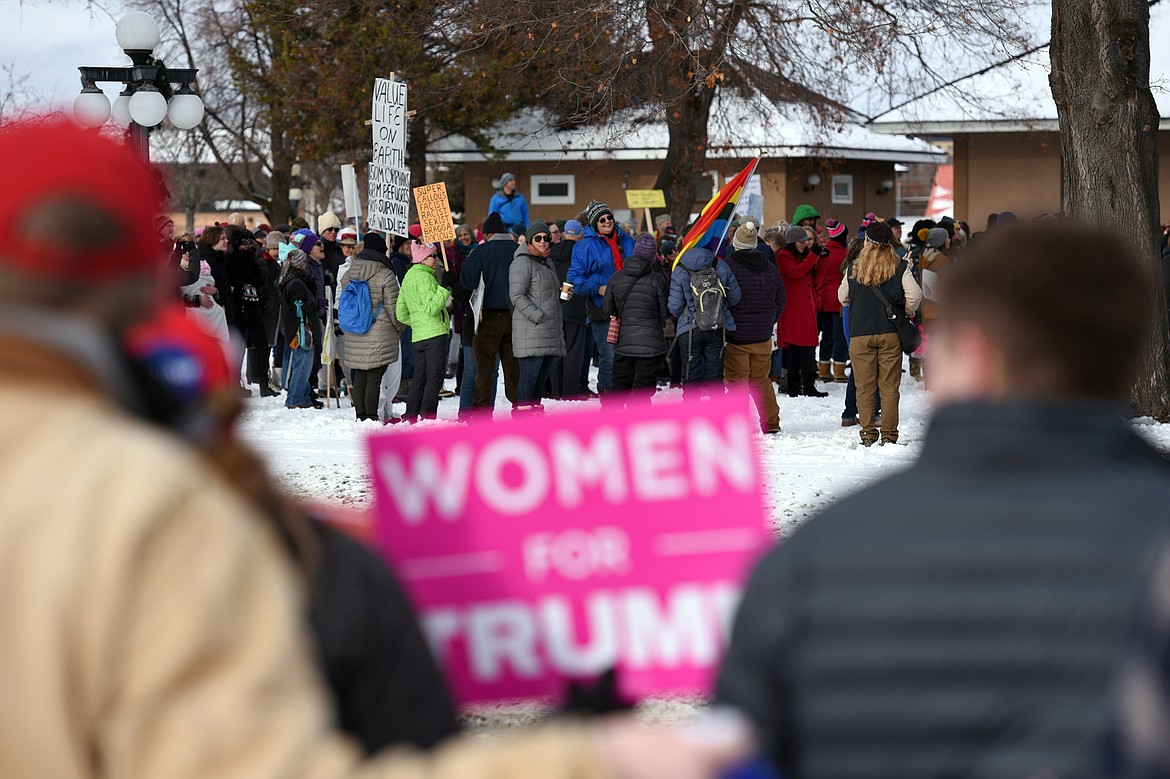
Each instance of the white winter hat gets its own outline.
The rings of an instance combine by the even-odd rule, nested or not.
[[[317,224],[317,230],[318,234],[328,229],[335,228],[339,230],[342,226],[338,217],[332,211],[328,211],[318,217]]]

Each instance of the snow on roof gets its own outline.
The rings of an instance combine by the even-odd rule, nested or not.
[[[724,94],[713,102],[709,133],[708,158],[739,158],[760,155],[775,157],[813,157],[885,160],[904,162],[939,162],[944,153],[922,140],[877,134],[857,123],[847,123],[822,129],[800,105],[776,106],[758,95],[746,98]],[[492,160],[537,161],[664,159],[668,144],[667,124],[646,111],[624,111],[607,123],[560,130],[551,127],[547,112],[529,109],[497,125],[489,134],[493,154],[486,155],[464,136],[452,136],[438,141],[432,148],[435,159],[442,162],[462,162]]]
[[[1049,87],[1050,61],[1049,47],[1045,45],[1036,51],[1019,59],[991,67],[985,72],[962,79],[952,86],[932,92],[876,117],[869,126],[878,133],[903,134],[947,134],[959,132],[978,132],[1058,129],[1056,106]],[[1151,83],[1164,129],[1170,129],[1170,47],[1160,44],[1170,36],[1170,3],[1158,2],[1150,8],[1151,64]],[[1046,10],[1034,19],[1038,29],[1049,29],[1051,19],[1049,5],[1044,3]]]

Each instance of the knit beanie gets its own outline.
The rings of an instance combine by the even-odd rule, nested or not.
[[[529,225],[525,233],[526,239],[530,242],[536,235],[549,232],[549,226],[544,222],[538,220]]]
[[[758,244],[758,234],[757,227],[753,221],[746,221],[736,229],[733,238],[732,244],[735,250],[746,250],[755,249]]]
[[[788,229],[785,235],[785,240],[787,244],[792,244],[809,240],[808,235],[804,228],[797,225],[791,225]]]
[[[317,234],[310,232],[302,238],[302,239],[299,245],[300,250],[309,255],[314,245],[316,245],[321,239]]]
[[[635,241],[635,247],[632,255],[647,260],[654,260],[657,256],[657,243],[651,234],[640,234]]]
[[[601,216],[608,214],[612,217],[614,212],[605,204],[599,201],[592,201],[587,205],[586,212],[587,221],[590,227],[596,231],[597,223]]]
[[[505,232],[505,228],[501,216],[496,212],[491,212],[488,216],[483,225],[483,232],[486,234],[497,234]]]
[[[505,172],[500,179],[499,188],[502,189],[506,186],[507,183],[515,179],[515,175],[509,172]]]
[[[663,213],[655,217],[654,222],[656,228],[660,230],[668,223],[672,221],[671,215]]]
[[[385,239],[381,234],[374,232],[367,232],[363,240],[365,249],[373,251],[377,253],[387,254],[387,245]]]
[[[342,225],[338,217],[331,211],[327,211],[318,218],[317,223],[319,232],[324,232],[325,230],[335,228],[340,229]]]
[[[411,260],[413,264],[421,263],[426,259],[435,253],[435,249],[433,245],[412,241],[411,246]]]
[[[825,221],[825,226],[829,237],[833,239],[840,239],[847,236],[848,230],[845,224],[831,218]]]
[[[888,247],[894,238],[892,229],[884,222],[879,221],[870,225],[866,228],[865,237],[868,242]]]
[[[936,249],[940,249],[945,246],[948,234],[945,228],[939,227],[929,229],[925,242],[927,247]]]
[[[280,232],[273,230],[268,233],[265,239],[265,248],[268,249],[279,248],[280,244],[284,242],[284,236]]]

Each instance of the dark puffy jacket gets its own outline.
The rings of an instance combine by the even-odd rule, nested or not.
[[[280,298],[278,283],[281,270],[279,262],[263,255],[259,261],[263,270],[264,286],[264,292],[261,298],[266,332],[270,344],[276,343],[276,336],[279,330]]]
[[[473,292],[478,288],[482,277],[484,284],[484,292],[482,310],[510,311],[509,294],[509,271],[518,245],[505,234],[499,234],[472,250],[463,266],[461,277],[461,285]]]
[[[701,247],[695,247],[684,253],[669,278],[669,293],[668,306],[670,313],[678,318],[676,334],[680,336],[690,331],[694,325],[694,315],[697,311],[691,286],[691,275],[696,272],[711,267],[715,259],[713,253]],[[730,306],[737,304],[741,297],[741,291],[737,280],[725,263],[715,264],[715,272],[725,291],[723,321],[724,331],[733,331],[736,326],[730,311]]]
[[[321,263],[309,257],[306,264],[306,271],[308,276],[312,281],[317,295],[318,313],[319,318],[324,319],[327,308],[327,301],[325,295],[325,286],[324,270]]]
[[[288,342],[298,333],[300,325],[295,304],[296,301],[301,301],[305,325],[311,330],[314,345],[320,344],[321,328],[315,283],[307,274],[303,275],[291,274],[285,281],[281,291],[281,301],[280,322],[281,330]]]
[[[785,307],[785,289],[776,265],[765,259],[758,250],[736,250],[724,260],[723,264],[727,265],[737,280],[741,295],[738,303],[728,309],[736,324],[735,331],[727,331],[727,342],[743,345],[759,343],[771,340],[778,319]]]
[[[1079,779],[1102,776],[1118,670],[1143,598],[1145,566],[1170,529],[1170,467],[1110,406],[1076,401],[1018,399],[955,404],[937,412],[915,466],[841,500],[799,529],[762,561],[749,582],[717,686],[716,701],[742,708],[755,723],[764,753],[778,763],[784,775],[804,779],[978,777],[996,779],[1045,776]]]
[[[325,256],[321,263],[326,285],[335,291],[339,280],[339,269],[346,261],[346,257],[340,247],[339,243],[322,238],[321,242],[325,252]]]
[[[426,749],[458,731],[458,722],[451,696],[433,658],[408,599],[391,571],[371,549],[321,524],[316,524],[321,543],[317,578],[314,582],[310,621],[324,674],[337,702],[338,727],[356,737],[369,755],[396,743]]]
[[[601,312],[604,317],[617,316],[621,319],[620,336],[614,350],[616,354],[629,357],[656,357],[665,355],[667,350],[663,330],[668,311],[668,288],[662,274],[654,271],[651,263],[644,259],[632,256],[625,263],[623,269],[610,276]]]
[[[609,243],[590,228],[584,227],[584,236],[576,242],[567,280],[574,284],[574,293],[590,297],[592,305],[599,308],[602,304],[602,297],[599,292],[600,286],[606,286],[610,278],[616,270],[612,251]],[[619,228],[615,227],[619,251],[624,259],[632,256],[634,248],[634,240]]]

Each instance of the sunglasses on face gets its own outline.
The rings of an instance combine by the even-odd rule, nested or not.
[[[551,235],[542,233],[534,236],[531,240],[534,243],[546,243],[551,241]]]
[[[338,232],[340,228],[326,228],[326,229],[321,232]]]
[[[598,218],[598,223],[605,222],[610,222],[614,221],[614,216],[606,214]]]

